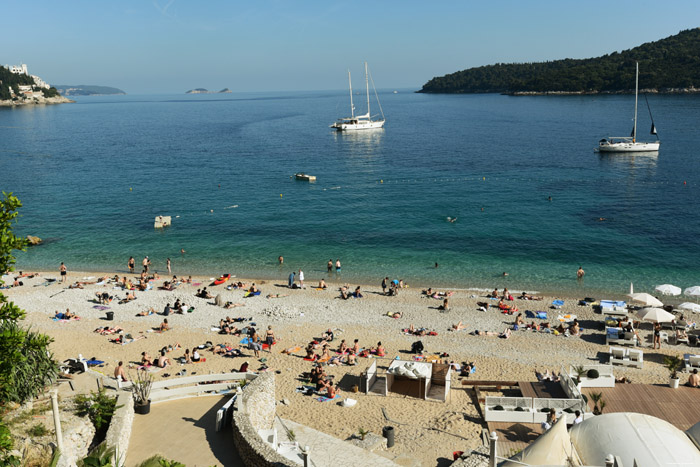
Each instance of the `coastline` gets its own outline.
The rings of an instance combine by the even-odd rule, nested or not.
[[[202,350],[207,362],[184,365],[178,364],[154,374],[156,380],[166,379],[183,370],[189,374],[237,370],[243,362],[248,361],[253,371],[276,371],[277,400],[288,399],[289,405],[278,405],[279,416],[325,432],[341,439],[347,439],[361,427],[380,434],[385,423],[380,408],[402,422],[396,450],[419,459],[423,465],[430,465],[454,450],[456,440],[450,435],[424,430],[425,422],[467,439],[458,443],[460,451],[479,446],[481,429],[477,411],[456,376],[447,403],[435,403],[393,394],[387,397],[350,393],[351,387],[373,359],[361,358],[357,366],[328,366],[325,370],[341,383],[342,395],[359,400],[351,411],[333,404],[322,404],[294,390],[299,386],[299,375],[311,369],[312,363],[303,360],[303,349],[290,356],[279,352],[283,349],[298,346],[302,348],[330,327],[337,333],[333,348],[343,339],[350,344],[357,338],[362,348],[375,347],[380,340],[387,350],[387,359],[377,359],[380,368],[396,357],[407,359],[411,343],[421,339],[428,354],[448,353],[450,362],[475,362],[477,379],[535,381],[535,372],[597,362],[608,350],[600,327],[601,317],[590,307],[578,306],[576,297],[566,298],[564,306],[559,310],[550,309],[551,300],[563,296],[547,296],[541,301],[510,301],[521,310],[542,310],[548,312],[548,322],[555,322],[558,315],[575,314],[581,322],[583,337],[567,337],[532,331],[514,331],[509,339],[470,335],[475,330],[499,333],[512,324],[515,316],[503,314],[492,305],[487,312],[477,311],[477,302],[497,303],[485,298],[486,294],[457,289],[450,298],[450,312],[442,313],[437,308],[443,301],[425,297],[418,286],[402,289],[396,297],[385,296],[378,285],[362,285],[364,298],[344,300],[339,298],[338,286],[343,282],[329,280],[327,290],[315,290],[316,281],[308,279],[306,289],[288,289],[286,280],[255,280],[262,295],[243,299],[243,291],[208,285],[212,276],[194,275],[194,284],[184,284],[174,291],[158,290],[164,278],[153,282],[153,290],[136,293],[136,300],[121,305],[117,302],[127,294],[112,285],[89,284],[83,289],[68,289],[66,285],[78,280],[95,281],[96,273],[69,270],[66,284],[53,283],[45,285],[45,277],[58,278],[58,271],[48,272],[31,279],[24,279],[24,286],[3,291],[10,300],[28,312],[24,324],[55,339],[50,348],[58,361],[76,357],[78,353],[105,361],[105,366],[96,370],[110,376],[119,360],[137,365],[143,350],[154,356],[164,346],[179,344],[183,348],[167,353],[168,358],[180,358],[185,350],[211,341],[214,345],[224,343],[237,347],[242,336],[220,335],[213,329],[224,316],[244,318],[239,327],[254,323],[261,334],[271,325],[278,342],[271,353],[262,352],[265,361],[260,361],[246,348],[242,348],[245,357],[227,358]],[[650,350],[651,328],[643,325],[640,330],[645,358],[644,369],[615,368],[615,377],[626,376],[636,383],[666,384],[668,372],[661,363],[663,355],[676,355],[680,350],[664,344],[661,350]],[[165,318],[159,314],[137,317],[137,313],[152,307],[158,312],[177,298],[195,308],[193,312],[167,316],[172,330],[162,333],[152,332]],[[137,340],[126,345],[110,343],[114,335],[105,336],[92,332],[98,327],[119,325]],[[195,291],[206,285],[213,295],[243,306],[227,309],[214,306],[214,301],[195,297]],[[97,292],[107,292],[115,298],[105,311],[92,301]],[[411,324],[434,331],[438,335],[419,337],[402,333]],[[77,321],[53,321],[54,312],[68,309],[82,318]],[[460,320],[467,329],[453,333],[447,329]],[[106,310],[114,313],[114,321],[105,320]],[[404,315],[397,320],[387,315],[397,311]],[[280,295],[275,298],[266,298],[267,294]]]
[[[6,100],[0,101],[0,107],[13,107],[31,105],[49,105],[67,103],[75,103],[76,101],[67,98],[63,96],[47,98],[42,97],[38,98],[34,97],[30,99],[24,99],[20,101]]]

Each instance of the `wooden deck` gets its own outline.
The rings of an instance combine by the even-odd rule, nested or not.
[[[603,413],[626,412],[634,412],[646,414],[665,420],[684,431],[700,421],[700,389],[681,386],[676,389],[663,385],[625,384],[616,384],[615,388],[584,388],[583,393],[589,398],[589,406],[592,410],[593,404],[589,397],[591,392],[602,392],[602,399],[607,403]]]
[[[568,398],[562,387],[560,382],[548,381],[543,381],[539,382],[519,382],[518,385],[523,397],[539,398],[567,399]]]
[[[510,457],[526,447],[544,432],[539,424],[503,422],[488,422],[488,429],[489,433],[496,431],[498,438],[498,455],[504,457]]]

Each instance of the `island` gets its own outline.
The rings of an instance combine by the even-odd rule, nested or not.
[[[187,91],[186,94],[209,94],[228,93],[232,93],[232,92],[229,88],[225,88],[219,91],[210,91],[204,88],[198,88]]]
[[[74,101],[60,95],[57,89],[51,86],[38,76],[29,74],[26,63],[18,66],[0,66],[0,106],[13,106],[43,104],[70,103]]]
[[[57,85],[55,86],[60,94],[68,96],[88,96],[111,95],[123,95],[127,94],[123,90],[113,87],[93,85],[86,85]]]
[[[425,83],[419,93],[498,93],[516,95],[634,93],[635,73],[635,62],[639,62],[640,73],[639,78],[640,91],[652,93],[700,93],[700,27],[682,31],[676,35],[620,52],[614,52],[600,57],[583,59],[566,59],[536,63],[501,63],[467,69],[440,77],[436,77]]]

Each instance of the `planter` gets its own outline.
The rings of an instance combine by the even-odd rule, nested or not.
[[[674,389],[676,389],[679,387],[679,383],[680,379],[678,378],[675,379],[671,378],[669,380],[669,386]]]
[[[145,415],[150,413],[150,409],[151,403],[150,399],[144,404],[134,403],[134,412],[138,414]]]

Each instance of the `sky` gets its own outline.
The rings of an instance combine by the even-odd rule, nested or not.
[[[2,33],[0,43],[0,65],[27,64],[30,72],[53,84],[91,84],[117,87],[131,94],[181,93],[199,86],[213,91],[227,87],[235,92],[322,90],[345,89],[347,68],[360,80],[364,61],[368,61],[376,86],[381,89],[418,89],[433,77],[473,67],[497,63],[531,62],[571,58],[587,58],[627,49],[700,26],[700,0],[584,0],[397,1],[383,0],[365,1],[223,0],[51,0],[2,0]]]

